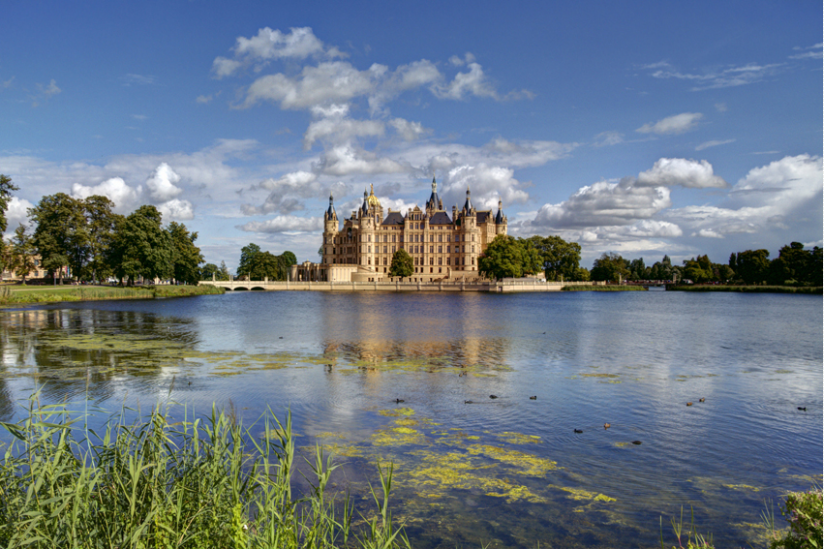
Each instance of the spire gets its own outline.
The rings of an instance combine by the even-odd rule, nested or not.
[[[502,202],[500,199],[498,202],[498,211],[495,220],[495,224],[499,224],[503,223]]]
[[[432,186],[432,192],[434,195],[437,191],[437,185],[435,177],[433,175]]]
[[[329,207],[327,211],[327,217],[330,219],[337,216],[336,215],[335,209],[333,203],[333,196],[330,192],[329,203]]]
[[[429,199],[426,204],[426,209],[433,211],[441,209],[439,197],[437,193],[437,184],[434,176],[431,184],[432,192]]]
[[[364,200],[361,208],[364,215],[366,215],[368,211],[368,193],[366,188],[365,187],[364,194]]]
[[[466,201],[464,205],[463,209],[469,212],[472,208],[470,197],[470,190],[468,185],[466,193]]]

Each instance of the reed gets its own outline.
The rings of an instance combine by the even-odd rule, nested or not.
[[[168,410],[154,409],[148,419],[127,425],[123,413],[109,420],[100,434],[89,428],[85,419],[77,419],[63,406],[39,406],[36,396],[30,399],[27,417],[16,424],[2,423],[13,441],[4,447],[0,467],[0,546],[8,548],[111,548],[168,549],[313,548],[358,547],[377,549],[408,547],[409,543],[402,531],[394,527],[388,505],[393,468],[380,469],[380,495],[373,489],[377,513],[371,520],[363,519],[359,534],[353,530],[353,510],[348,498],[340,503],[326,493],[329,480],[336,466],[317,449],[308,475],[311,488],[305,497],[295,497],[291,487],[296,466],[290,414],[283,424],[270,412],[261,418],[265,431],[261,439],[214,407],[208,417],[171,423]]]
[[[601,286],[589,285],[569,285],[561,288],[562,291],[588,291],[607,292],[630,291],[647,291],[643,286],[629,285],[605,285]]]
[[[42,303],[110,300],[125,299],[144,299],[178,297],[184,297],[200,295],[216,295],[224,293],[225,289],[207,285],[200,286],[192,285],[161,285],[157,286],[123,287],[95,286],[40,286],[36,287],[18,286],[10,287],[4,285],[0,291],[0,305],[8,305]]]

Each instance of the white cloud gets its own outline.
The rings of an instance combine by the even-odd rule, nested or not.
[[[750,84],[758,82],[775,73],[784,64],[776,64],[760,65],[755,63],[739,66],[730,66],[720,70],[707,72],[702,74],[690,73],[684,73],[674,69],[667,63],[662,63],[655,66],[647,66],[648,69],[657,69],[650,76],[660,79],[677,79],[691,81],[697,83],[690,91],[701,91],[711,89],[731,87]]]
[[[323,219],[318,216],[307,218],[288,215],[284,215],[262,222],[250,222],[237,227],[245,232],[266,233],[274,233],[295,232],[318,231],[323,229]]]
[[[357,137],[378,137],[383,135],[385,130],[383,122],[374,120],[357,120],[335,117],[312,121],[304,134],[304,150],[309,150],[316,141],[326,139],[333,143],[346,143]]]
[[[56,80],[52,78],[48,86],[43,86],[38,83],[38,87],[43,95],[47,98],[51,97],[51,96],[59,94],[62,90],[56,85]]]
[[[7,227],[6,236],[11,235],[17,228],[21,224],[26,227],[30,226],[28,219],[27,209],[35,207],[32,203],[26,200],[13,195],[8,203],[8,208],[6,212]]]
[[[478,210],[497,209],[498,200],[502,200],[507,205],[526,202],[529,196],[522,188],[523,184],[514,178],[514,170],[498,166],[489,166],[484,163],[474,165],[463,165],[452,168],[446,175],[440,187],[440,194],[445,208],[450,209],[453,204],[460,208],[465,204],[467,187],[471,188],[471,203]]]
[[[367,71],[359,71],[347,62],[338,61],[322,63],[316,67],[306,66],[298,77],[292,78],[280,73],[259,78],[248,88],[243,106],[248,107],[262,100],[267,100],[280,103],[281,109],[306,109],[318,105],[326,105],[334,103],[344,103],[356,97],[367,94],[375,88],[376,82],[388,69],[384,65],[373,64]]]
[[[814,45],[806,48],[798,47],[792,48],[796,51],[802,52],[789,56],[790,59],[822,59],[823,53],[822,49],[823,43],[818,43]]]
[[[403,139],[407,141],[414,141],[419,139],[427,134],[431,133],[432,129],[424,128],[420,122],[413,122],[400,118],[396,118],[389,121],[389,125],[394,128]]]
[[[603,181],[581,188],[566,201],[559,204],[546,204],[539,209],[532,224],[541,227],[563,228],[626,225],[642,219],[647,219],[672,205],[669,189],[665,187],[639,187],[634,185],[635,178],[625,178],[617,182]]]
[[[169,201],[181,194],[184,190],[174,185],[181,180],[181,176],[176,173],[167,163],[162,162],[154,171],[150,177],[145,181],[151,198],[156,201],[161,202]]]
[[[229,59],[222,57],[216,58],[213,63],[213,72],[217,78],[222,78],[230,75],[244,65],[255,64],[255,71],[261,70],[266,63],[272,60],[288,58],[302,60],[310,56],[331,58],[344,56],[336,47],[326,48],[321,40],[316,37],[310,27],[296,28],[291,28],[289,34],[266,27],[259,30],[257,35],[250,38],[238,37],[233,50],[235,59]]]
[[[698,121],[703,118],[703,114],[699,113],[682,113],[677,115],[671,116],[660,120],[654,123],[648,123],[637,129],[636,132],[643,133],[654,133],[659,135],[676,134],[680,134],[693,129],[697,126]]]
[[[123,85],[124,86],[128,87],[132,85],[151,85],[156,83],[156,78],[152,75],[144,75],[129,73],[131,74],[127,74],[120,79]]]
[[[595,136],[595,140],[592,145],[596,147],[610,146],[622,143],[623,141],[623,136],[621,133],[613,131],[608,131],[606,132],[602,132]]]
[[[696,233],[693,233],[692,236],[696,236],[706,238],[715,238],[720,239],[724,238],[724,236],[711,229],[702,229]]]
[[[736,139],[728,139],[726,140],[713,140],[701,143],[694,150],[699,151],[709,148],[727,144],[732,143],[736,141]]]
[[[464,73],[458,73],[455,77],[452,82],[444,86],[436,85],[432,87],[432,92],[439,98],[446,99],[461,100],[467,95],[472,95],[480,97],[485,97],[498,98],[497,94],[485,75],[480,64],[476,63],[468,63],[469,71]]]
[[[336,176],[343,176],[357,174],[385,174],[409,171],[410,167],[385,157],[380,157],[373,152],[364,150],[354,146],[342,145],[331,148],[323,153],[317,165],[317,170],[324,174]]]
[[[187,200],[173,199],[157,205],[157,209],[161,212],[164,222],[173,221],[182,221],[194,219],[193,205]]]
[[[142,191],[142,187],[133,188],[126,184],[124,180],[120,177],[112,177],[96,185],[84,185],[80,183],[74,183],[72,186],[71,195],[76,198],[84,199],[94,195],[105,196],[115,203],[114,212],[125,214],[129,212],[138,205],[140,196]]]
[[[679,186],[689,188],[724,188],[728,186],[721,177],[714,175],[712,165],[705,160],[697,161],[678,158],[660,158],[650,170],[639,173],[636,184],[640,186]]]

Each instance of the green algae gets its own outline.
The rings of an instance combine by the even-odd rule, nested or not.
[[[541,443],[541,439],[539,436],[522,434],[520,433],[507,431],[494,435],[497,437],[510,444],[516,444],[520,445]]]
[[[757,492],[761,490],[759,488],[744,484],[722,484],[723,487],[733,490],[748,490]]]
[[[372,434],[371,438],[373,446],[391,446],[414,445],[421,445],[426,443],[425,436],[420,432],[414,429],[407,427],[395,427],[389,428],[381,429]]]
[[[583,373],[578,375],[582,377],[591,378],[616,378],[621,377],[617,374],[603,373]]]
[[[332,432],[321,432],[314,435],[315,438],[333,438],[344,439],[345,441],[346,437],[343,434]]]
[[[490,445],[474,444],[467,447],[467,452],[473,455],[479,455],[504,463],[517,469],[517,473],[521,475],[543,477],[549,471],[557,469],[557,462],[519,451]]]
[[[410,416],[415,414],[414,410],[410,408],[406,407],[400,407],[400,408],[380,410],[378,412],[380,415],[389,417]]]
[[[617,499],[603,494],[582,489],[560,486],[550,484],[549,488],[560,490],[567,493],[567,497],[576,501],[585,501],[609,503],[618,501]]]

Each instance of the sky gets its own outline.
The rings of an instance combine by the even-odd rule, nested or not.
[[[501,199],[511,236],[554,235],[580,243],[584,267],[607,251],[653,263],[667,254],[676,262],[702,254],[725,264],[731,252],[765,248],[776,258],[780,247],[793,241],[822,246],[822,5],[820,1],[772,2],[402,2],[10,1],[0,7],[6,26],[0,36],[0,170],[18,186],[8,210],[8,237],[43,196],[61,192],[80,198],[99,193],[114,200],[118,213],[128,214],[142,204],[156,204],[165,222],[180,221],[196,233],[206,261],[236,268],[242,247],[252,242],[273,253],[294,252],[300,261],[319,261],[323,215],[331,193],[339,218],[348,217],[371,185],[385,208],[403,211],[427,201],[433,176],[446,209],[462,204],[468,186],[477,209],[496,209]]]

